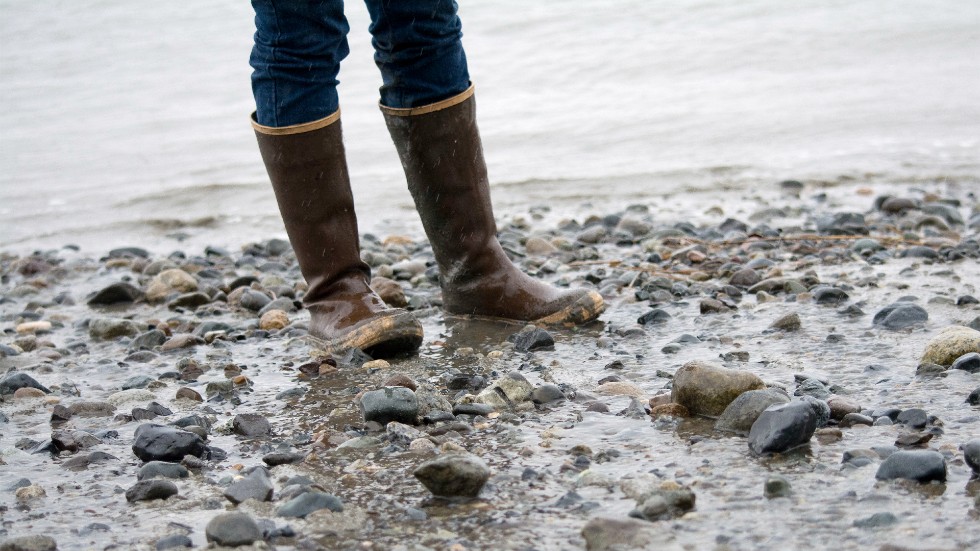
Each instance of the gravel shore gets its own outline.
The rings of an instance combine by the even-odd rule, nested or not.
[[[307,336],[301,277],[289,244],[283,240],[162,253],[131,247],[89,253],[70,246],[28,254],[0,253],[0,549],[157,549],[233,546],[284,549],[555,549],[964,549],[980,547],[980,206],[973,184],[864,185],[785,181],[751,193],[725,191],[671,197],[606,212],[559,213],[541,205],[501,218],[499,236],[506,250],[525,272],[557,285],[596,288],[609,304],[599,321],[584,328],[562,329],[447,317],[441,310],[437,275],[428,242],[404,236],[362,236],[362,257],[373,268],[373,286],[388,303],[414,311],[427,334],[419,355],[384,361],[353,351],[338,357],[324,355]]]

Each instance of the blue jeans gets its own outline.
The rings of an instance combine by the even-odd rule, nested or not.
[[[308,1],[302,0],[253,0],[256,29],[250,63],[253,68],[252,85],[256,106],[258,124],[277,127],[306,123],[327,117],[339,108],[337,88],[340,63],[350,53],[346,37],[350,27],[343,12],[343,0]],[[470,85],[465,55],[461,42],[461,26],[455,0],[365,0],[372,22],[369,28],[375,50],[375,61],[382,74],[381,102],[385,106],[399,108],[417,107],[437,102],[465,91]]]

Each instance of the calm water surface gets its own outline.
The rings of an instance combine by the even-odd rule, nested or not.
[[[584,202],[625,204],[687,189],[767,186],[779,179],[979,182],[980,146],[980,3],[960,1],[811,1],[791,3],[621,0],[532,4],[511,0],[463,0],[460,7],[498,215],[543,202],[573,214]],[[228,246],[283,233],[247,119],[252,107],[247,61],[253,29],[249,4],[241,1],[137,4],[118,0],[1,1],[0,11],[0,248],[19,251],[76,243],[91,251],[134,243],[162,250],[207,243]],[[346,141],[362,231],[421,233],[376,102],[380,79],[371,57],[366,10],[359,2],[348,2],[352,52],[340,74]]]

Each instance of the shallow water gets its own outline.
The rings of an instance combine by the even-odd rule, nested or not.
[[[980,4],[954,0],[893,3],[880,0],[787,3],[699,1],[682,3],[636,0],[533,5],[513,0],[471,0],[460,5],[472,75],[479,89],[480,120],[498,212],[506,213],[542,202],[567,211],[586,201],[615,206],[691,189],[756,188],[787,177],[825,182],[855,177],[881,183],[959,181],[976,185],[980,160],[980,105],[974,100],[980,85]],[[146,7],[116,0],[0,1],[0,246],[19,251],[76,243],[91,251],[136,243],[166,252],[183,244],[232,246],[283,232],[246,117],[252,108],[248,79],[252,16],[247,2],[221,0],[187,10],[179,4],[159,3]],[[345,134],[362,231],[421,235],[376,103],[379,78],[371,58],[366,11],[353,1],[348,6],[352,51],[340,75]]]

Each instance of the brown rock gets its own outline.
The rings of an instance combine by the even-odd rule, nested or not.
[[[203,397],[196,391],[190,388],[186,387],[182,387],[177,390],[176,397],[178,399],[186,399],[198,402],[203,402]]]
[[[407,306],[408,302],[403,289],[397,282],[388,278],[377,276],[372,279],[370,285],[381,298],[388,306],[400,308]]]
[[[765,388],[765,384],[758,376],[746,371],[731,370],[707,362],[693,361],[681,367],[675,374],[671,395],[672,401],[686,407],[692,415],[703,415],[715,417],[721,414],[729,404],[743,392]]]
[[[263,330],[270,331],[277,331],[286,327],[289,323],[289,319],[287,313],[282,310],[270,310],[261,316],[259,323],[259,327]]]
[[[654,419],[662,417],[679,417],[681,418],[690,416],[688,409],[682,405],[673,403],[668,403],[652,407],[650,414]]]
[[[417,388],[417,383],[404,373],[395,373],[390,376],[382,383],[381,387],[399,386],[408,388],[414,392]]]
[[[973,352],[980,352],[980,331],[964,326],[951,326],[946,328],[927,343],[921,363],[932,363],[948,367],[958,358],[965,354]]]
[[[177,334],[164,343],[160,348],[163,351],[173,350],[191,347],[204,343],[203,339],[192,334]]]
[[[39,389],[30,387],[24,387],[17,389],[13,394],[14,399],[21,399],[42,398],[46,396],[44,392]]]
[[[827,403],[830,407],[832,419],[839,421],[845,417],[848,413],[861,413],[861,406],[856,402],[840,396],[831,396],[827,401]]]

